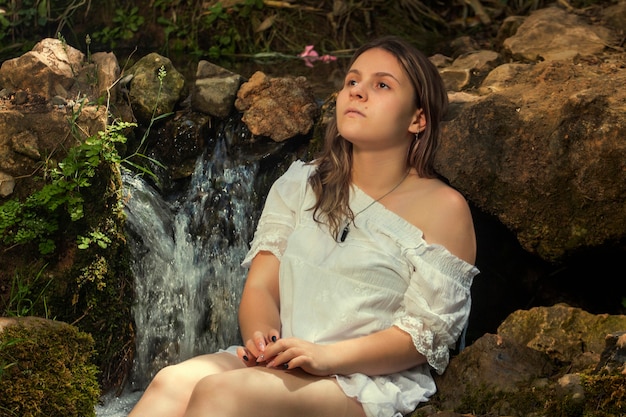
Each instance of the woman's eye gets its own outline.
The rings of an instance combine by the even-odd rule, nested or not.
[[[357,85],[356,84],[356,80],[350,79],[346,81],[346,85],[351,86]]]
[[[386,83],[382,82],[380,82],[379,85],[379,87],[385,89],[389,88],[389,87]]]

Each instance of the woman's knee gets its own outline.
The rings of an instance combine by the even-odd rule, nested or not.
[[[242,382],[241,380],[230,372],[226,372],[224,373],[216,374],[207,376],[199,380],[195,385],[193,391],[193,395],[199,394],[198,395],[205,398],[218,398],[226,400],[229,400],[236,397],[236,393],[243,389]]]
[[[180,387],[181,381],[185,381],[188,377],[185,373],[183,367],[179,364],[175,365],[169,365],[159,370],[155,376],[150,383],[149,387],[150,389],[165,390],[169,391],[179,385]]]
[[[211,410],[208,415],[217,415],[225,417],[235,415],[239,412],[237,404],[241,401],[241,397],[237,394],[241,387],[238,387],[229,376],[229,372],[217,375],[210,375],[203,378],[195,384],[188,403],[186,416],[207,415],[207,410]]]
[[[162,386],[168,387],[172,384],[177,387],[181,386],[192,387],[203,378],[207,376],[224,372],[232,369],[240,363],[229,354],[214,354],[196,357],[177,364],[167,366],[161,369],[155,376],[151,385]]]

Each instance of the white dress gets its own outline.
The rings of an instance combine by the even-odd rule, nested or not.
[[[307,181],[316,167],[297,160],[274,184],[268,194],[250,249],[242,265],[247,266],[260,250],[269,251],[279,258],[281,337],[297,337],[311,342],[325,344],[366,335],[395,325],[410,334],[416,349],[427,357],[428,363],[405,371],[383,376],[368,376],[363,374],[335,375],[346,395],[358,398],[368,417],[399,417],[413,411],[420,402],[426,401],[436,390],[430,369],[442,374],[449,361],[449,348],[453,347],[468,319],[471,304],[470,287],[478,269],[453,255],[442,246],[428,244],[422,237],[421,231],[377,202],[358,215],[344,243],[335,241],[325,226],[314,221],[310,209],[316,199]],[[356,187],[350,198],[351,209],[356,213],[370,205],[374,200]]]

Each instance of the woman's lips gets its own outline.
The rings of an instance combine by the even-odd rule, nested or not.
[[[358,110],[354,108],[349,108],[343,113],[346,115],[351,115],[364,116],[364,114]]]

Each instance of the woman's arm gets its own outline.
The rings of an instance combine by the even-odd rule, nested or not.
[[[256,358],[265,350],[265,346],[271,341],[272,337],[279,337],[280,324],[279,307],[279,261],[271,252],[261,251],[253,258],[245,283],[239,308],[239,322],[242,338],[248,351]]]
[[[388,329],[355,339],[350,339],[336,343],[331,348],[336,359],[332,365],[334,374],[349,374],[357,372],[369,375],[380,375],[403,371],[426,362],[426,357],[417,351],[409,334],[397,327],[393,326]]]
[[[347,340],[328,345],[321,345],[308,342],[295,338],[282,339],[267,347],[266,354],[269,358],[278,354],[267,366],[274,367],[287,367],[291,369],[299,367],[311,374],[321,376],[337,374],[344,374],[361,373],[369,375],[379,375],[393,373],[405,370],[426,362],[426,357],[417,351],[409,334],[394,326],[388,329],[365,336]]]

